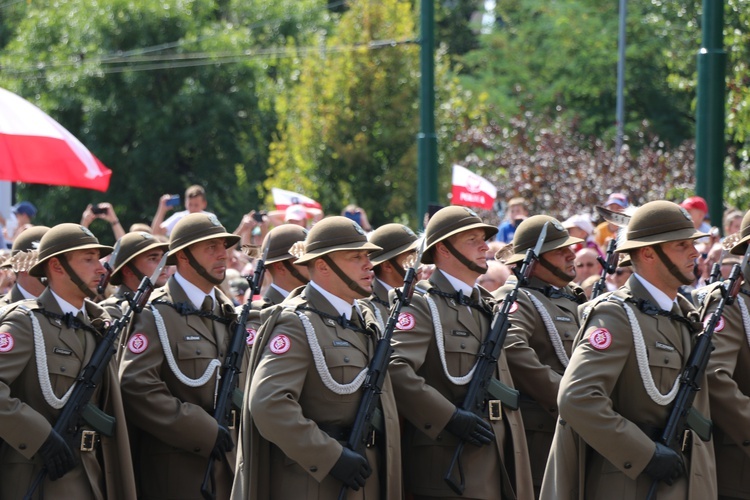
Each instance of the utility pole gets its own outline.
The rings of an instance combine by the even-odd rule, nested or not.
[[[712,225],[722,228],[723,206],[723,191],[725,148],[725,91],[726,53],[723,48],[723,16],[724,2],[720,0],[703,0],[702,9],[702,44],[697,57],[698,80],[697,93],[696,140],[696,193],[707,200]]]
[[[418,156],[417,222],[420,229],[424,229],[424,216],[427,212],[429,203],[437,203],[437,137],[435,131],[435,124],[434,109],[435,105],[434,74],[434,0],[420,0],[420,67],[421,71],[420,88],[420,131],[417,136]]]

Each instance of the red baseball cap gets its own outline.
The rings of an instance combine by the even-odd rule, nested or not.
[[[683,209],[689,210],[696,209],[701,211],[705,214],[708,213],[708,208],[706,200],[704,198],[697,196],[692,196],[684,200],[680,205]]]

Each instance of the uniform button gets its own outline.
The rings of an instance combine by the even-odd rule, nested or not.
[[[441,434],[437,436],[436,440],[438,441],[442,441],[442,434]]]
[[[565,331],[564,336],[565,338],[569,338],[570,337],[570,333],[566,332]]]
[[[318,468],[315,466],[311,466],[309,470],[314,473],[317,472]]]
[[[461,349],[465,349],[466,347],[465,343],[461,343],[460,345]]]
[[[344,362],[347,363],[349,363],[350,359],[348,356],[345,356],[344,358]]]
[[[625,462],[624,467],[625,469],[629,469],[632,468],[632,464],[629,462]]]
[[[196,350],[196,355],[200,355],[201,354],[201,350]]]
[[[424,428],[427,430],[431,429],[432,425],[430,424],[425,424]]]
[[[750,445],[750,440],[744,440],[742,444],[743,446],[747,446]]]
[[[222,351],[220,354],[220,357],[224,357],[224,353]]]
[[[664,358],[664,363],[667,364],[669,363],[669,358],[667,357]]]
[[[66,367],[64,366],[63,365],[60,369],[61,372],[65,372],[66,371]]]
[[[27,447],[28,446],[24,443],[20,443],[22,444],[19,444],[18,448],[21,450],[25,450]]]
[[[201,449],[196,447],[195,449],[194,447],[194,453],[200,453]]]

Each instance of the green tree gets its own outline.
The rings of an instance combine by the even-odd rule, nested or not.
[[[237,223],[243,212],[257,205],[259,195],[254,187],[265,178],[268,144],[275,121],[271,89],[262,60],[245,56],[245,35],[217,17],[217,5],[209,0],[175,1],[81,0],[48,7],[31,3],[1,62],[4,69],[0,83],[35,102],[63,124],[113,170],[111,189],[104,195],[83,190],[30,185],[20,186],[21,196],[39,203],[42,221],[50,224],[77,219],[90,201],[111,201],[125,224],[150,220],[160,195],[166,192],[181,193],[192,183],[206,186],[210,206],[229,227]],[[143,47],[156,47],[144,52]]]

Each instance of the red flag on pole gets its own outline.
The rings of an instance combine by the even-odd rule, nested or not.
[[[103,191],[107,191],[112,171],[105,166],[76,138],[56,121],[30,102],[7,90],[0,88],[0,180],[76,187]]]
[[[491,182],[484,178],[473,173],[464,167],[457,165],[453,165],[452,180],[452,197],[451,204],[486,209],[492,209],[497,195],[497,190]]]

